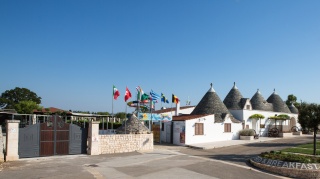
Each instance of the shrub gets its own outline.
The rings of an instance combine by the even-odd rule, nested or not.
[[[264,152],[260,154],[261,157],[275,160],[279,160],[289,162],[293,162],[310,163],[318,163],[320,162],[320,158],[318,157],[302,155],[289,153],[285,153],[280,151],[271,151],[268,153],[269,152]]]
[[[240,131],[239,130],[239,135],[242,136],[254,136],[255,135],[255,131],[252,129],[244,129]]]

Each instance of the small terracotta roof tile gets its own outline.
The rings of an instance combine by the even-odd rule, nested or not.
[[[173,116],[173,119],[171,120],[176,121],[182,121],[195,119],[200,118],[205,116],[214,115],[212,114],[204,114],[200,115],[187,115]]]

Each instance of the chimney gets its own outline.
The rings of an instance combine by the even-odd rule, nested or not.
[[[180,103],[179,101],[176,105],[176,107],[175,116],[179,116],[180,108]]]

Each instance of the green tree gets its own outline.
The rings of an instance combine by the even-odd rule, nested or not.
[[[313,129],[314,133],[314,137],[313,141],[314,145],[313,155],[316,155],[316,136],[318,129],[319,131],[320,119],[320,106],[317,104],[311,103],[313,104],[306,104],[300,105],[303,107],[300,107],[299,111],[299,115],[298,120],[301,125],[301,126],[305,126],[306,128]]]
[[[108,112],[97,112],[98,115],[110,115],[110,113]]]
[[[15,104],[15,109],[18,113],[23,114],[32,114],[34,110],[41,110],[42,108],[40,105],[33,101],[21,101],[17,104]]]
[[[249,119],[261,119],[265,118],[265,116],[261,114],[254,114],[250,116]]]
[[[125,119],[126,117],[126,113],[124,112],[120,112],[116,114],[115,115],[116,118]]]
[[[286,103],[288,106],[292,106],[290,105],[292,104],[297,107],[299,106],[299,103],[297,101],[297,97],[292,94],[291,94],[289,95],[288,96],[288,97],[286,101]]]
[[[36,104],[40,104],[41,102],[41,97],[38,97],[36,93],[33,92],[26,88],[22,88],[16,87],[15,89],[7,90],[1,94],[0,99],[0,108],[10,109],[14,109],[15,105],[22,101],[32,101],[36,103]]]

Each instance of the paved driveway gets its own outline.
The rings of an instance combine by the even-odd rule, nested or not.
[[[253,168],[246,163],[247,159],[263,151],[274,149],[289,147],[298,143],[305,143],[308,139],[300,138],[294,141],[285,139],[270,141],[267,143],[260,143],[240,145],[208,150],[203,150],[174,146],[156,145],[155,150],[141,153],[135,152],[123,154],[103,155],[96,156],[80,155],[58,156],[41,158],[23,159],[16,162],[6,162],[2,167],[0,174],[0,178],[61,178],[75,178],[79,179],[94,178],[108,178],[112,179],[121,178],[162,178],[197,178],[201,179],[210,178],[259,178],[263,179],[278,178],[285,178],[260,171]]]

